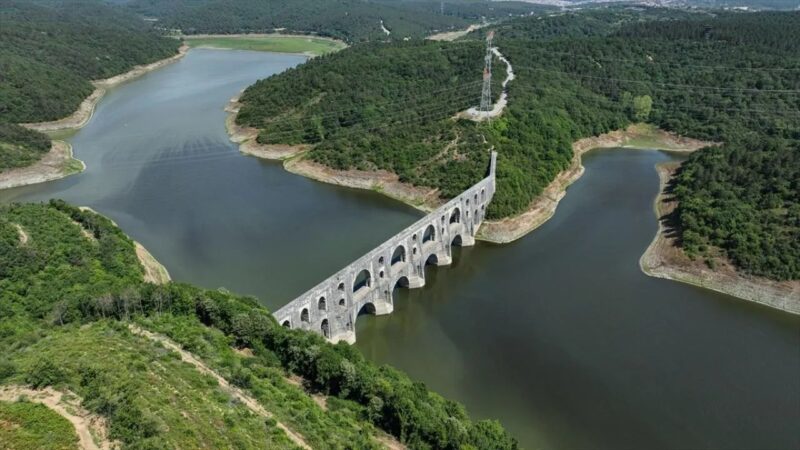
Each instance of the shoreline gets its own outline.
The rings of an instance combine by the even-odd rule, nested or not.
[[[136,66],[127,72],[105,79],[90,81],[96,88],[89,96],[82,101],[77,110],[67,117],[53,121],[32,123],[24,123],[19,125],[32,130],[42,132],[75,131],[87,125],[93,116],[96,106],[110,88],[117,86],[172,63],[186,55],[190,47],[184,43],[178,48],[178,53],[172,56],[149,64]],[[72,146],[63,140],[51,139],[51,150],[38,161],[30,166],[12,169],[4,172],[0,172],[0,190],[30,185],[61,179],[74,174],[82,172],[86,169],[86,164],[82,161],[73,157]]]
[[[475,239],[498,244],[510,243],[532,232],[553,216],[561,199],[566,195],[567,188],[581,177],[585,170],[581,158],[591,150],[613,148],[650,149],[687,154],[718,143],[683,137],[646,124],[633,124],[623,129],[575,141],[572,146],[574,154],[569,167],[560,173],[530,205],[526,211],[516,216],[496,221],[483,221]],[[400,182],[397,175],[386,172],[338,171],[306,159],[307,148],[300,146],[273,146],[257,144],[258,129],[238,127],[234,122],[239,107],[237,95],[225,109],[229,114],[225,124],[232,142],[239,143],[242,153],[266,159],[281,160],[286,171],[331,184],[375,191],[403,202],[424,212],[428,212],[443,203],[435,189],[414,187]],[[703,267],[690,271],[664,259],[659,249],[665,239],[662,223],[653,241],[640,259],[641,270],[647,275],[691,284],[800,315],[800,282],[780,282],[741,275],[731,267],[728,273],[719,273]],[[662,185],[655,205],[662,201],[662,190],[667,181],[658,165]],[[678,248],[682,257],[689,260]]]
[[[149,64],[136,66],[129,71],[109,78],[90,81],[96,88],[79,106],[70,116],[52,121],[19,124],[29,129],[42,132],[46,132],[70,130],[77,130],[87,125],[94,113],[95,107],[109,89],[117,86],[172,63],[184,57],[190,48],[187,44],[182,44],[175,55]]]
[[[248,51],[261,51],[302,56],[313,58],[329,53],[337,52],[345,49],[350,46],[345,42],[341,40],[333,38],[311,34],[258,33],[238,33],[236,34],[205,34],[181,35],[179,36],[189,48],[202,48],[222,50],[239,50],[239,48],[233,46],[229,47],[204,44],[196,45],[190,44],[191,41],[198,41],[212,39],[227,39],[233,41],[241,39],[298,39],[315,40],[328,42],[336,46],[329,52],[321,53],[311,50],[297,52],[293,52],[274,50],[259,50],[253,49]]]
[[[568,168],[560,173],[529,206],[524,212],[518,215],[494,221],[485,221],[480,228],[476,238],[490,243],[503,244],[512,242],[523,237],[543,224],[553,216],[560,201],[566,194],[567,188],[581,177],[586,169],[582,164],[582,156],[595,149],[620,148],[661,150],[674,152],[689,153],[710,145],[717,144],[683,137],[643,124],[633,124],[622,130],[617,130],[597,136],[581,139],[573,143],[573,157]]]
[[[701,259],[691,260],[676,244],[676,237],[670,235],[667,216],[673,212],[678,203],[664,191],[679,165],[675,163],[662,163],[655,166],[660,180],[658,195],[654,201],[653,209],[658,219],[658,229],[655,236],[639,260],[640,269],[648,276],[680,282],[711,290],[744,300],[757,303],[792,314],[800,315],[800,281],[776,281],[761,277],[746,275],[739,272],[727,261],[719,261],[713,271]]]
[[[255,142],[259,132],[257,128],[243,127],[235,124],[235,119],[241,105],[238,101],[241,93],[231,99],[224,109],[228,114],[225,125],[230,141],[238,144],[241,153],[263,159],[282,162],[283,168],[289,172],[324,183],[345,187],[374,191],[404,203],[426,213],[446,202],[439,198],[437,189],[413,186],[399,181],[399,176],[387,171],[365,171],[353,170],[341,171],[313,162],[305,157],[311,146],[308,145],[262,144]]]
[[[64,178],[84,171],[86,167],[84,162],[73,157],[73,150],[70,144],[61,140],[51,140],[51,150],[38,161],[31,165],[0,172],[0,190],[42,183]]]
[[[116,227],[123,231],[128,238],[133,242],[136,256],[144,270],[143,275],[144,282],[161,285],[166,284],[172,281],[168,271],[143,245],[124,232],[115,221],[90,207],[86,206],[79,206],[78,208],[83,211],[87,211],[107,219]]]

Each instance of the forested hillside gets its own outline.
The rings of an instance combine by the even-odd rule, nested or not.
[[[712,265],[719,249],[739,267],[749,273],[781,280],[800,279],[800,141],[753,140],[708,149],[694,154],[682,166],[677,176],[674,193],[679,201],[678,216],[682,233],[682,246],[690,256],[705,257]]]
[[[423,43],[378,47],[369,52],[354,49],[257,83],[245,92],[239,123],[261,128],[260,142],[316,144],[308,156],[333,168],[390,169],[412,184],[436,187],[446,199],[478,180],[485,167],[489,145],[499,151],[498,190],[487,217],[500,218],[521,213],[571,161],[573,140],[618,129],[632,122],[648,122],[684,135],[713,141],[736,142],[756,137],[783,140],[800,140],[800,13],[712,14],[642,8],[609,8],[560,16],[520,19],[500,25],[495,42],[512,63],[517,77],[509,86],[510,104],[503,116],[486,124],[452,120],[455,111],[478,103],[481,41],[475,43],[472,58],[451,56],[470,46],[468,42],[444,44],[437,49]],[[345,86],[359,86],[345,97],[328,94],[343,91]],[[401,78],[404,91],[394,92],[389,88]],[[371,60],[387,61],[381,71],[370,64]],[[469,38],[476,41],[483,36],[483,29]]]
[[[129,448],[297,448],[276,426],[277,420],[299,434],[314,448],[377,448],[378,427],[413,448],[470,449],[516,449],[516,444],[497,422],[471,422],[460,404],[443,399],[394,369],[367,362],[358,350],[344,344],[333,346],[316,334],[282,328],[255,299],[173,283],[161,286],[144,284],[132,241],[107,219],[56,200],[46,204],[0,206],[0,346],[0,385],[20,384],[71,390],[81,397],[85,408],[109,419],[111,437]],[[205,364],[257,400],[275,418],[264,421],[220,388],[215,380],[184,363],[164,347],[130,331],[132,324],[166,335],[203,360]],[[325,396],[325,410],[305,390]],[[288,375],[303,377],[305,389],[287,379]]]
[[[421,37],[434,32],[452,29],[465,28],[470,24],[480,22],[482,18],[493,20],[514,15],[520,15],[545,8],[522,2],[499,2],[458,0],[447,2],[442,15],[440,2],[379,0],[367,2],[358,0],[180,0],[133,0],[127,4],[130,9],[146,16],[159,19],[158,26],[168,29],[178,29],[187,34],[206,33],[210,34],[282,32],[315,33],[353,42]],[[386,34],[381,27],[381,20],[390,33]]]
[[[54,120],[70,115],[94,89],[89,80],[109,77],[130,70],[133,66],[152,62],[175,54],[180,44],[177,40],[163,37],[151,29],[149,25],[132,14],[109,6],[99,1],[81,0],[66,2],[34,2],[11,0],[0,0],[0,104],[0,170],[30,164],[43,151],[41,147],[42,138],[11,124]]]

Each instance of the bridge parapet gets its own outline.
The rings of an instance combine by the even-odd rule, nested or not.
[[[393,311],[392,292],[396,286],[415,288],[425,285],[425,268],[426,264],[449,265],[452,261],[452,245],[469,246],[474,245],[476,233],[484,218],[486,209],[495,192],[496,152],[491,152],[489,174],[479,182],[328,278],[273,313],[280,324],[290,328],[300,328],[321,334],[332,342],[345,341],[349,343],[355,343],[355,324],[358,316],[362,311],[378,315],[388,314]]]

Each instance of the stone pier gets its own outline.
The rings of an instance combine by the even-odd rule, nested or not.
[[[425,285],[425,268],[426,264],[449,265],[452,261],[452,246],[473,246],[476,234],[495,191],[496,152],[492,152],[487,176],[476,184],[388,240],[286,305],[273,314],[280,324],[286,327],[308,330],[321,334],[332,342],[345,341],[349,343],[355,343],[355,323],[359,314],[364,312],[379,315],[392,313],[394,307],[392,294],[395,287],[417,288]]]

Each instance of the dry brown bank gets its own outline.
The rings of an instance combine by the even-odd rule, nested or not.
[[[182,45],[176,55],[150,64],[137,66],[125,73],[110,78],[92,81],[95,89],[79,106],[77,110],[69,116],[55,121],[21,124],[30,129],[42,132],[49,132],[67,130],[75,130],[83,127],[90,121],[96,106],[108,89],[128,81],[169,64],[183,57],[190,48],[186,45]],[[2,189],[40,183],[62,178],[85,170],[85,165],[82,161],[72,158],[72,147],[65,142],[53,139],[51,150],[39,161],[26,167],[0,172],[0,189]]]
[[[66,142],[54,139],[51,143],[51,150],[35,163],[29,166],[17,168],[0,172],[0,189],[5,189],[22,186],[41,183],[58,179],[80,172],[85,169],[85,164],[81,161],[73,158],[72,147]]]
[[[30,129],[44,132],[49,131],[55,131],[81,128],[87,124],[91,118],[97,104],[102,98],[108,89],[116,86],[131,80],[176,61],[184,56],[190,48],[184,44],[179,49],[177,54],[168,58],[149,64],[136,66],[128,72],[105,79],[91,81],[95,88],[94,92],[84,100],[75,112],[69,116],[55,121],[21,124]]]
[[[598,136],[582,139],[573,143],[573,158],[568,169],[562,172],[546,187],[541,195],[532,201],[527,210],[519,215],[495,221],[485,221],[478,232],[478,239],[495,243],[509,243],[522,237],[540,226],[552,217],[560,200],[566,195],[566,188],[581,177],[585,169],[582,163],[582,156],[593,149],[608,148],[643,148],[660,149],[678,152],[691,152],[715,143],[686,138],[642,124],[630,125],[626,130],[618,130]]]
[[[678,245],[678,235],[670,224],[670,220],[678,202],[665,192],[668,184],[680,164],[675,163],[663,163],[656,166],[660,180],[660,190],[655,202],[655,211],[659,219],[659,226],[656,235],[640,260],[641,269],[648,275],[687,283],[765,305],[795,314],[800,314],[800,280],[780,282],[761,277],[750,276],[740,272],[728,261],[723,258],[717,259],[713,270],[701,259],[691,260]]]

